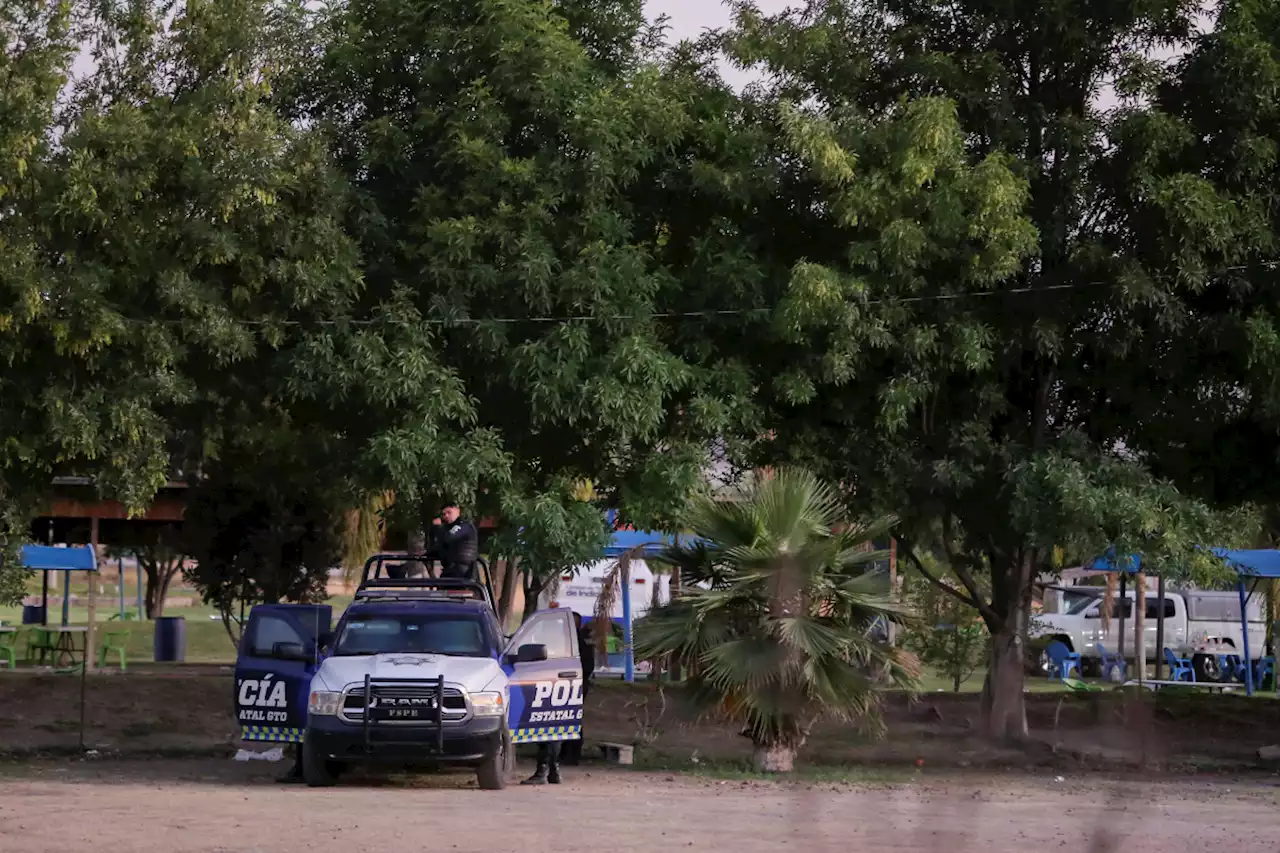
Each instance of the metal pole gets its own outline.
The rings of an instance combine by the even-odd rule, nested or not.
[[[123,555],[118,557],[118,591],[119,617],[122,622],[125,620],[125,577],[124,572]]]
[[[67,571],[62,573],[61,581],[63,598],[61,623],[65,628],[69,623],[70,589],[71,572]]]
[[[1122,664],[1125,658],[1125,616],[1127,604],[1126,592],[1127,578],[1127,573],[1122,570],[1119,582],[1119,613],[1118,636],[1118,652]]]
[[[98,559],[99,541],[99,518],[91,518],[91,547],[94,563],[92,572],[87,573],[88,585],[88,615],[84,654],[84,666],[86,670],[94,659],[95,641],[96,587],[101,576]]]
[[[1155,680],[1162,680],[1162,672],[1164,660],[1165,581],[1162,573],[1157,580],[1157,625],[1155,670]]]
[[[629,682],[634,682],[634,658],[632,632],[632,610],[630,573],[626,571],[620,579],[622,590],[623,622],[624,638],[624,681]]]
[[[141,563],[135,551],[134,555],[136,574],[136,586],[137,608],[139,621],[143,621],[146,617],[144,599],[144,588],[143,571]]]
[[[1251,659],[1248,631],[1247,600],[1248,596],[1246,592],[1244,580],[1240,579],[1238,583],[1238,591],[1241,608],[1241,619],[1243,638],[1244,663],[1246,694],[1251,697],[1254,689],[1253,678],[1253,663]]]

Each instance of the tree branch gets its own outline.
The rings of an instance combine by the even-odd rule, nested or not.
[[[907,544],[906,540],[900,538],[899,542],[906,547],[902,548],[910,560],[914,565],[917,571],[928,581],[936,587],[948,593],[967,606],[979,609],[980,606],[977,601],[950,585],[943,582],[926,568],[915,552],[914,548]]]
[[[909,558],[923,577],[936,587],[948,593],[962,603],[975,609],[990,626],[997,625],[1003,621],[988,602],[969,584],[965,584],[970,594],[966,595],[960,591],[942,581],[926,569],[913,548],[907,548],[906,551]],[[965,578],[960,578],[963,584]]]
[[[943,545],[952,569],[973,600],[975,606],[986,621],[993,627],[1001,622],[992,605],[977,583],[973,575],[960,555],[956,554],[952,545],[952,515],[948,510],[942,513],[943,537]]]

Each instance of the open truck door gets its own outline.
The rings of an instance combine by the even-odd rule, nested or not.
[[[573,740],[581,737],[583,706],[583,674],[579,655],[577,634],[570,609],[542,610],[532,615],[515,633],[504,651],[503,666],[509,677],[509,695],[508,724],[513,744]]]
[[[235,672],[235,706],[236,716],[243,740],[291,743],[301,743],[305,729],[311,679],[318,667],[322,653],[321,642],[331,630],[332,608],[328,605],[265,604],[254,607],[242,634]]]

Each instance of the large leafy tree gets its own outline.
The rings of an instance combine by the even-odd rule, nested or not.
[[[349,243],[338,228],[341,196],[313,136],[287,124],[272,107],[272,80],[280,44],[277,9],[272,2],[190,0],[176,7],[168,2],[22,3],[5,6],[6,87],[3,97],[14,113],[5,120],[4,237],[0,342],[7,362],[0,388],[5,398],[3,476],[6,496],[25,483],[28,512],[54,473],[90,474],[104,494],[140,510],[177,466],[193,473],[238,424],[287,418],[278,406],[280,368],[323,306],[328,313],[348,304],[359,284]],[[67,41],[86,48],[89,71],[67,88],[72,54]]]
[[[1280,15],[1272,4],[1241,0],[1216,4],[1215,17],[1174,66],[1137,88],[1148,100],[1118,114],[1113,131],[1118,144],[1105,175],[1117,200],[1114,211],[1125,227],[1115,235],[1115,249],[1128,257],[1136,275],[1183,282],[1186,295],[1155,310],[1164,333],[1140,342],[1143,371],[1129,390],[1124,403],[1149,425],[1147,446],[1169,476],[1213,501],[1227,505],[1256,500],[1269,509],[1270,537],[1274,538],[1280,458],[1274,449],[1280,429],[1277,373],[1280,333],[1276,262],[1280,246],[1280,111],[1273,93],[1280,76]]]
[[[238,640],[244,613],[255,604],[287,601],[308,603],[325,599],[330,570],[339,565],[346,542],[350,493],[343,482],[315,476],[315,469],[325,466],[329,450],[310,438],[285,431],[263,429],[250,438],[241,437],[227,446],[188,495],[180,549],[197,563],[186,575],[207,603],[217,607],[233,643]]]
[[[766,455],[804,459],[844,486],[851,505],[897,510],[903,517],[902,539],[908,548],[940,518],[943,555],[961,583],[953,592],[979,610],[994,640],[984,692],[985,730],[995,737],[1024,737],[1023,662],[1033,579],[1048,567],[1055,544],[1142,550],[1163,569],[1190,565],[1208,571],[1193,546],[1219,538],[1218,517],[1154,474],[1143,421],[1124,402],[1146,356],[1134,342],[1166,333],[1158,324],[1161,310],[1187,297],[1184,281],[1132,276],[1132,266],[1112,249],[1115,197],[1103,180],[1111,116],[1096,100],[1105,82],[1152,70],[1146,52],[1190,32],[1192,4],[1181,2],[1063,3],[912,0],[821,0],[798,12],[766,19],[744,6],[730,45],[740,60],[763,63],[773,75],[772,91],[806,103],[829,121],[927,115],[906,133],[864,137],[880,144],[851,149],[863,171],[879,162],[905,164],[890,173],[916,188],[917,208],[885,208],[898,184],[849,181],[837,188],[837,207],[859,210],[859,224],[881,223],[878,232],[837,256],[816,240],[796,241],[812,263],[797,266],[783,303],[793,348],[781,350],[795,367],[774,396],[778,429]],[[1029,221],[1005,219],[998,242],[956,252],[957,239],[1024,210]],[[962,175],[967,197],[938,179]],[[815,213],[824,224],[838,221],[822,208]],[[1017,181],[995,178],[1008,169]]]
[[[59,3],[34,0],[5,4],[0,11],[0,139],[0,356],[4,361],[0,390],[7,401],[0,419],[0,602],[13,603],[21,596],[25,577],[18,560],[18,549],[25,537],[30,501],[40,492],[44,460],[57,457],[57,449],[42,430],[49,401],[18,399],[15,381],[28,365],[28,347],[21,339],[22,314],[38,309],[44,282],[39,226],[29,215],[41,194],[44,172],[39,166],[48,155],[58,95],[65,82],[74,49],[72,10]]]
[[[879,724],[879,691],[885,686],[912,687],[918,674],[913,657],[873,641],[870,630],[878,619],[902,620],[903,614],[888,599],[888,577],[866,569],[885,555],[866,546],[888,530],[892,519],[866,524],[846,521],[839,494],[804,471],[784,470],[758,481],[736,501],[699,500],[689,515],[691,532],[704,541],[690,547],[678,547],[665,559],[688,568],[690,575],[710,582],[686,589],[672,602],[656,609],[637,624],[637,651],[642,657],[666,659],[686,669],[690,697],[704,707],[741,725],[754,744],[756,769],[769,772],[790,771],[814,724],[822,718],[837,718],[875,729]]]
[[[648,41],[636,3],[509,3],[496,0],[354,0],[332,5],[324,15],[326,50],[309,82],[296,87],[295,111],[329,135],[334,159],[352,187],[353,201],[347,226],[362,248],[365,289],[352,322],[310,339],[291,376],[291,394],[315,419],[350,442],[352,456],[373,486],[395,488],[398,512],[420,526],[436,514],[441,496],[459,498],[477,514],[501,517],[511,556],[519,558],[520,528],[538,528],[537,552],[575,555],[600,534],[599,515],[586,526],[572,485],[589,479],[599,504],[621,505],[642,525],[658,514],[654,507],[679,505],[703,463],[707,438],[722,432],[733,414],[720,405],[712,371],[682,357],[669,343],[667,321],[654,315],[676,279],[657,249],[662,236],[635,201],[647,190],[645,167],[668,153],[690,119],[645,57]],[[543,575],[564,571],[567,565],[547,566]]]

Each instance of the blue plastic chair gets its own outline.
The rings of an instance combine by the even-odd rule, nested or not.
[[[1269,675],[1274,676],[1275,668],[1275,659],[1270,657],[1265,657],[1253,662],[1253,685],[1255,689],[1259,689]],[[1246,664],[1243,658],[1239,658],[1230,655],[1232,675],[1241,682],[1245,682]]]
[[[1256,663],[1255,676],[1255,680],[1254,684],[1255,688],[1260,688],[1266,681],[1268,677],[1272,677],[1272,689],[1276,690],[1275,675],[1275,659],[1272,657],[1262,657]]]
[[[1080,654],[1073,652],[1061,641],[1055,640],[1046,646],[1045,652],[1051,664],[1048,676],[1059,678],[1064,680],[1068,678],[1073,668],[1078,676],[1081,674],[1080,663]]]
[[[1196,681],[1194,669],[1190,660],[1186,658],[1178,658],[1167,646],[1163,651],[1165,661],[1170,671],[1170,681],[1187,681],[1192,683]]]
[[[1127,662],[1120,654],[1112,654],[1107,651],[1103,645],[1099,643],[1096,647],[1101,659],[1101,674],[1104,679],[1109,679],[1109,674],[1114,668],[1118,668],[1120,672],[1120,681],[1127,681]]]

